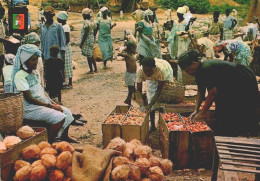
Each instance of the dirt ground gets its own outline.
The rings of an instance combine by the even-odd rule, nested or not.
[[[73,89],[64,91],[62,95],[62,101],[65,106],[71,109],[72,113],[80,113],[88,122],[83,126],[70,126],[69,134],[81,143],[73,145],[79,148],[84,146],[86,144],[90,144],[102,148],[102,123],[112,111],[116,105],[123,105],[123,102],[127,95],[127,88],[124,84],[124,79],[125,65],[124,61],[119,61],[115,60],[112,62],[108,62],[108,69],[103,69],[103,66],[101,62],[97,62],[98,69],[98,73],[92,74],[86,74],[89,70],[86,59],[86,57],[82,56],[79,46],[79,41],[81,29],[83,21],[82,17],[80,13],[74,13],[70,12],[69,17],[68,24],[73,25],[73,30],[71,33],[71,40],[73,56],[72,57],[76,64],[76,69],[74,70],[73,85]],[[122,40],[124,30],[129,29],[133,30],[135,21],[131,17],[129,14],[124,14],[122,21],[116,13],[113,17],[113,22],[117,22],[117,26],[112,31],[112,37],[114,41],[114,50],[115,49],[123,45],[123,41],[115,43],[118,40]],[[204,171],[201,173],[196,170],[192,170],[190,171],[175,171],[165,180],[180,180],[178,181],[187,180],[210,180],[211,171]],[[34,6],[29,6],[32,16],[33,24],[37,24],[37,13],[38,8]],[[164,11],[160,10],[159,9],[158,14],[160,24],[164,23],[165,21]],[[253,180],[253,177],[245,174],[243,174],[240,180]],[[212,17],[212,15],[194,15],[198,18],[207,18]],[[176,13],[174,13],[173,19],[177,19]],[[155,154],[160,155],[160,153],[157,149]],[[221,175],[218,180],[224,180]],[[114,55],[116,56],[117,52],[115,50]]]

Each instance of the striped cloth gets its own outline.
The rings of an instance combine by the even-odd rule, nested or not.
[[[93,55],[94,49],[95,39],[94,41],[94,36],[89,36],[89,37],[85,42],[82,47],[81,52],[82,50],[82,54],[83,56],[92,57]]]
[[[73,71],[72,58],[71,45],[69,44],[67,44],[65,48],[65,62],[64,67],[65,77],[68,78],[72,78],[73,76]]]
[[[230,40],[234,37],[233,36],[232,30],[225,30],[224,28],[224,34],[223,32],[224,40]]]

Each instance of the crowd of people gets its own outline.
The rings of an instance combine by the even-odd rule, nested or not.
[[[159,30],[159,24],[156,12],[157,8],[144,9],[140,7],[131,15],[136,21],[134,28],[134,35],[136,39],[126,41],[124,51],[118,55],[124,57],[126,64],[125,83],[128,87],[128,94],[125,103],[131,105],[132,94],[136,93],[136,99],[140,104],[141,111],[150,111],[151,131],[156,130],[155,119],[156,102],[158,102],[166,84],[178,81],[179,83],[183,82],[182,74],[183,70],[190,75],[195,76],[198,87],[198,94],[194,113],[189,117],[193,120],[204,118],[214,100],[216,104],[216,133],[223,135],[234,135],[257,128],[257,119],[256,110],[259,104],[257,83],[253,71],[249,68],[253,61],[257,66],[259,62],[259,46],[255,47],[254,60],[250,60],[253,51],[247,43],[240,39],[233,39],[233,30],[237,25],[237,20],[230,15],[231,11],[226,9],[226,16],[223,22],[219,20],[220,12],[213,12],[213,21],[208,25],[208,30],[203,32],[203,37],[197,40],[192,36],[189,30],[196,19],[192,14],[187,6],[177,8],[177,21],[172,19],[172,13],[170,9],[166,11],[167,21],[164,25],[166,31],[164,44],[168,45],[168,50],[171,60],[177,60],[178,66],[177,76],[175,76],[171,64],[166,60],[162,60],[161,46],[162,37]],[[70,27],[67,23],[68,17],[67,11],[60,11],[57,15],[57,23],[54,19],[55,13],[52,7],[48,6],[42,11],[40,35],[33,33],[28,34],[19,48],[16,55],[8,54],[4,56],[6,66],[3,70],[4,82],[4,89],[6,93],[13,92],[13,93],[22,92],[24,96],[25,119],[37,121],[43,121],[51,125],[49,131],[49,137],[52,141],[56,138],[76,142],[68,136],[68,128],[74,121],[71,111],[62,105],[61,89],[66,88],[73,89],[73,77],[72,54],[70,42]],[[98,73],[97,65],[94,56],[94,48],[97,34],[98,44],[102,54],[104,69],[108,68],[106,63],[113,60],[113,42],[110,31],[117,25],[112,23],[112,13],[107,7],[102,7],[98,13],[96,21],[94,21],[93,10],[86,8],[82,11],[83,24],[80,39],[80,48],[83,56],[87,58],[89,69],[88,74]],[[142,84],[146,80],[148,107],[142,97]],[[224,61],[215,59],[220,57],[222,51],[224,55]],[[199,109],[203,100],[207,101],[201,111]],[[5,33],[0,23],[0,36]],[[4,9],[0,9],[0,20],[4,13]],[[233,125],[237,125],[235,131],[230,132]],[[1,50],[2,44],[0,44],[0,55],[4,54]],[[138,70],[137,61],[139,61],[140,67]],[[209,92],[205,98],[205,90]],[[244,120],[248,120],[245,126]]]

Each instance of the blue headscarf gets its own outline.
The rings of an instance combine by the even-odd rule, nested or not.
[[[26,68],[24,63],[32,56],[35,54],[37,54],[38,57],[41,57],[41,52],[37,46],[32,44],[26,44],[21,46],[18,49],[15,60],[12,74],[11,78],[12,78],[11,92],[16,93],[18,92],[15,87],[14,79],[16,74],[21,68],[22,65],[25,69]]]

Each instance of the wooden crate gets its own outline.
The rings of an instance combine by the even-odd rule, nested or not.
[[[146,142],[146,140],[148,136],[149,130],[149,114],[147,114],[144,119],[144,123],[143,121],[142,125],[122,125],[122,136],[121,138],[125,140],[127,142],[131,141],[132,139],[136,139],[141,141],[144,145]]]
[[[190,167],[189,158],[190,157],[189,152],[190,147],[189,140],[189,131],[170,131],[167,126],[165,120],[163,119],[162,112],[160,115],[159,124],[160,146],[163,158],[170,159],[174,164],[174,169],[179,169],[188,168]]]
[[[106,120],[102,123],[103,142],[103,146],[104,148],[109,144],[110,140],[116,137],[121,137],[121,124],[105,124]],[[127,115],[127,113],[130,107],[128,106],[116,106],[113,111],[112,111],[110,115],[115,114],[123,114]]]
[[[214,151],[214,136],[212,131],[210,130],[208,131],[206,131],[190,133],[190,159],[192,168],[205,168],[210,169],[212,168]],[[182,113],[179,115],[184,116],[188,116],[192,113],[190,112],[186,113]]]
[[[18,159],[22,150],[26,147],[32,144],[37,144],[41,142],[42,141],[47,141],[47,130],[44,128],[36,128],[35,126],[34,130],[39,133],[33,137],[29,138],[18,144],[4,153],[0,153],[1,174],[1,180],[6,181],[12,180],[12,178],[14,175],[13,166],[14,162]]]

